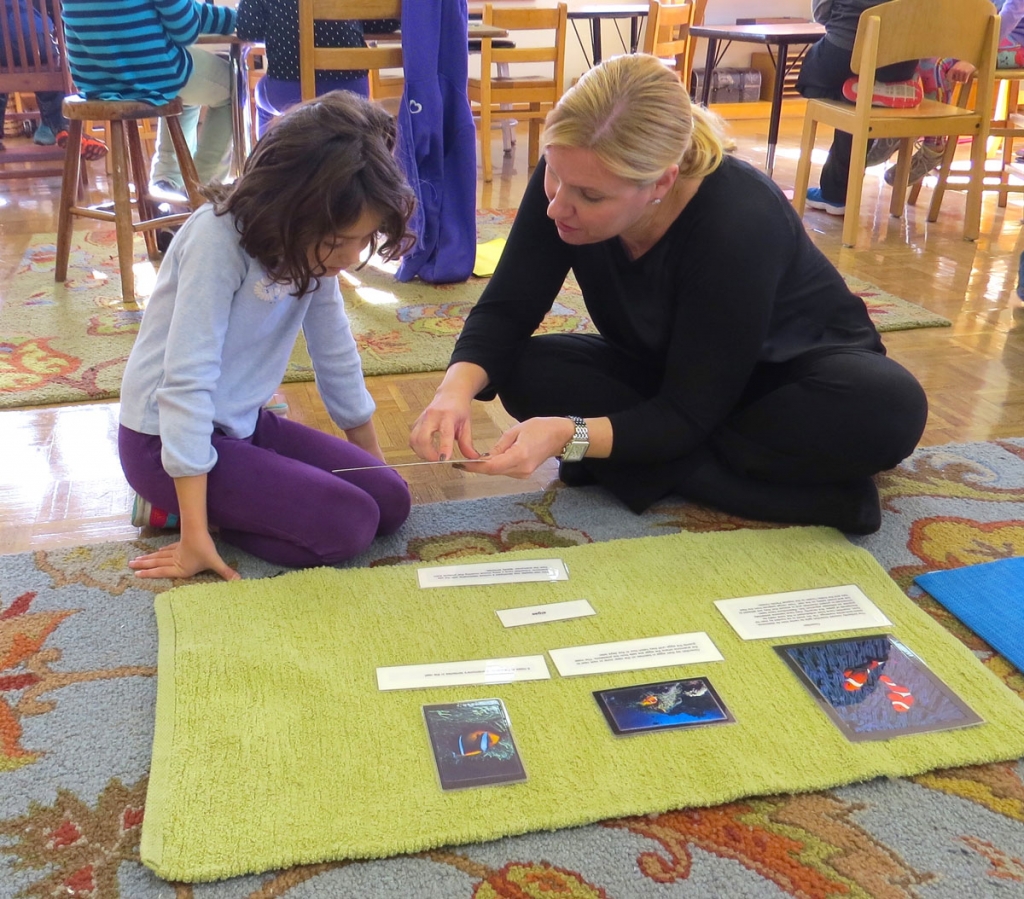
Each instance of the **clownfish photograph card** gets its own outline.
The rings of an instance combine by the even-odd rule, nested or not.
[[[774,646],[831,720],[850,741],[885,740],[904,735],[953,729],[980,724],[984,721],[941,680],[906,646],[889,634]]]
[[[692,678],[596,691],[594,695],[612,731],[619,736],[662,730],[731,723],[735,720],[708,679],[703,677]]]
[[[423,712],[442,790],[449,790],[512,783],[526,780],[526,772],[513,736],[508,714],[501,699],[482,699],[453,703],[424,705]]]

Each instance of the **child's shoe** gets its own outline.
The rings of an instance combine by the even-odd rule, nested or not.
[[[40,124],[33,136],[33,142],[38,145],[45,146],[52,146],[56,144],[56,135],[52,128],[45,124]]]
[[[902,140],[901,138],[879,138],[873,140],[867,152],[865,166],[869,167],[880,164],[886,161],[898,150]]]
[[[808,189],[806,197],[806,206],[812,209],[824,211],[828,214],[836,216],[843,216],[845,213],[845,204],[839,204],[828,202],[822,197],[821,187]]]
[[[153,508],[152,504],[136,493],[133,504],[131,523],[136,527],[151,527],[165,529],[175,529],[179,527],[179,516],[175,513]]]
[[[914,153],[911,160],[908,185],[913,185],[919,182],[930,172],[937,168],[941,162],[945,147],[938,147],[928,144],[922,144]],[[883,177],[886,183],[891,186],[894,182],[896,165],[893,165],[886,170]]]
[[[907,81],[891,82],[874,81],[871,102],[872,106],[901,109],[917,107],[921,104],[923,97],[923,85],[918,77]],[[846,80],[843,86],[843,94],[844,98],[856,104],[859,90],[859,79],[854,76]]]

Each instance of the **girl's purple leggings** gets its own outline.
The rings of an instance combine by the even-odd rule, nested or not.
[[[379,464],[378,460],[344,440],[262,410],[252,437],[237,440],[215,430],[211,441],[219,458],[208,475],[207,494],[208,517],[225,541],[267,561],[289,567],[306,567],[335,564],[366,550],[375,536],[396,532],[410,513],[411,501],[408,485],[394,470],[383,467],[335,475],[333,469]],[[119,455],[129,485],[156,508],[180,513],[173,479],[165,472],[161,460],[161,441],[158,437],[119,427]]]

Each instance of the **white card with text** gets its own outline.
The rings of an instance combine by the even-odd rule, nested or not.
[[[510,562],[491,562],[423,568],[418,569],[417,574],[420,588],[446,587],[465,585],[477,586],[481,585],[569,580],[568,570],[561,559],[539,559]]]
[[[381,691],[425,688],[438,686],[479,685],[499,684],[522,681],[550,679],[550,673],[543,655],[528,656],[384,667],[376,668],[378,687]]]
[[[718,661],[722,661],[723,657],[705,632],[689,633],[548,650],[560,675],[567,677],[571,676],[635,670]]]
[[[783,637],[861,629],[890,627],[891,623],[856,584],[745,597],[716,601],[715,605],[740,636],[745,640]]]
[[[595,615],[595,611],[589,602],[585,599],[571,601],[529,606],[495,611],[504,627],[510,627],[564,620]]]

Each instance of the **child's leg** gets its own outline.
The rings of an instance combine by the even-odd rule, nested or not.
[[[391,469],[381,468],[341,476],[330,473],[332,469],[374,464],[375,459],[349,442],[263,411],[254,436],[245,441],[214,434],[213,441],[219,460],[208,476],[208,518],[226,541],[273,563],[296,567],[333,564],[365,551],[376,535],[394,532],[405,521],[411,505],[408,488],[403,479]],[[162,469],[159,438],[120,429],[119,448],[125,474],[132,487],[156,507],[179,513],[173,481]]]
[[[163,117],[157,119],[157,133],[155,150],[151,165],[150,184],[162,181],[170,184],[179,190],[183,190],[183,180],[169,131],[166,126],[166,121]],[[178,120],[191,153],[195,153],[199,119],[201,106],[185,106]]]
[[[200,183],[227,176],[232,137],[231,74],[229,62],[219,55],[192,47],[189,51],[194,65],[192,73],[180,95],[183,103],[207,108],[199,129],[194,152],[194,159]]]
[[[997,58],[997,68],[1001,69],[1014,68],[1024,68],[1024,47],[1007,38],[1001,41],[998,49]]]
[[[349,442],[263,411],[251,442],[213,436],[219,459],[208,479],[209,522],[219,527],[223,539],[269,561],[294,567],[334,564],[363,552],[377,535],[394,532],[407,518],[411,503],[408,487],[400,476],[391,469],[379,468],[342,475],[332,474],[333,469],[375,464],[376,460]]]

